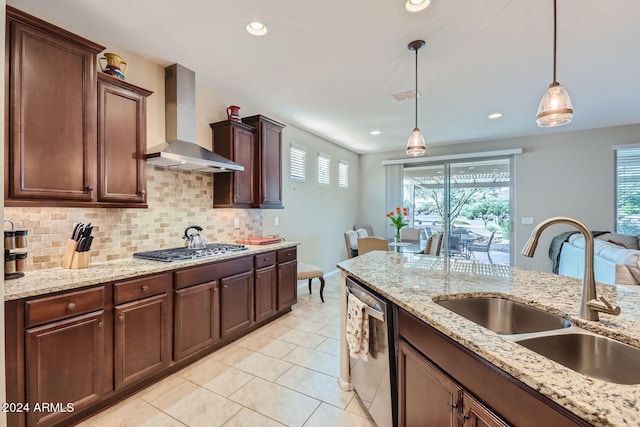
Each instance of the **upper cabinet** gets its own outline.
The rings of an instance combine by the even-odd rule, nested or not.
[[[255,208],[267,209],[272,208],[283,208],[282,201],[282,131],[284,125],[261,115],[243,118],[241,123],[228,120],[209,124],[213,132],[213,151],[245,167],[244,172],[219,173],[213,175],[214,191],[214,207]]]
[[[99,206],[108,203],[139,205],[145,201],[143,152],[146,145],[144,97],[151,92],[129,88],[123,90],[131,93],[115,95],[118,85],[102,85],[99,101],[96,56],[104,47],[8,6],[6,10],[6,85],[8,89],[5,146],[5,206]],[[127,165],[140,162],[138,167],[119,176],[121,169],[116,164],[126,160]],[[132,100],[136,95],[142,99]]]

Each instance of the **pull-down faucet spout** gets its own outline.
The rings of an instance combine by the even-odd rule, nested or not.
[[[521,254],[528,257],[533,257],[536,248],[541,234],[548,226],[560,223],[572,225],[579,230],[584,237],[585,241],[585,265],[583,277],[579,317],[586,320],[597,321],[599,320],[598,312],[604,312],[610,314],[616,315],[620,313],[619,307],[613,307],[602,297],[598,299],[596,291],[593,266],[594,262],[594,240],[593,235],[589,228],[581,222],[568,217],[553,217],[540,222],[534,229]]]

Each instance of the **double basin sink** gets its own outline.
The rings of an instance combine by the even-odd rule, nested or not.
[[[619,384],[640,384],[640,349],[619,342],[605,337],[595,335],[571,325],[568,320],[556,315],[525,304],[503,298],[484,298],[452,299],[436,301],[441,306],[498,334],[510,336],[517,343],[533,351],[573,370],[590,377]]]

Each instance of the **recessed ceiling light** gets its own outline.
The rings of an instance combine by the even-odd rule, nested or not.
[[[488,119],[493,120],[501,118],[503,116],[502,113],[496,112],[497,113],[492,113],[488,115]]]
[[[379,135],[381,132],[378,130],[373,130],[375,131],[371,131],[370,134],[373,135]]]
[[[263,24],[259,22],[252,22],[248,24],[247,23],[246,30],[251,34],[257,36],[262,36],[266,34],[268,30],[267,31],[267,27]]]
[[[413,13],[421,11],[427,8],[430,4],[430,0],[407,0],[406,4],[405,5],[406,10]]]

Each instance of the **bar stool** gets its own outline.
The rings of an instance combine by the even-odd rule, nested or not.
[[[309,293],[312,294],[312,289],[311,285],[314,278],[318,278],[321,282],[320,293],[320,297],[322,302],[324,303],[323,293],[325,282],[323,275],[323,271],[319,267],[310,264],[298,263],[297,270],[297,280],[308,280],[309,286]]]

